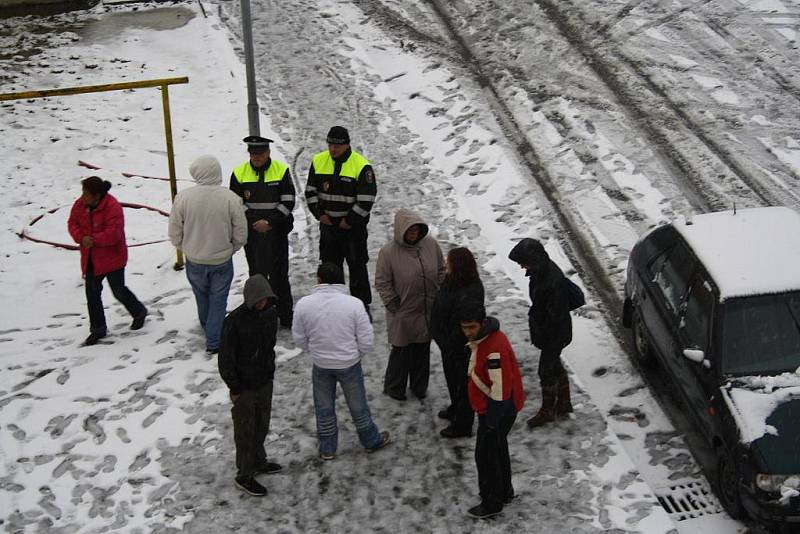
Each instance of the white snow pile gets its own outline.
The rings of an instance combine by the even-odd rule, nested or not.
[[[740,439],[744,443],[751,443],[766,434],[778,435],[777,429],[766,422],[769,417],[779,405],[793,398],[800,398],[800,375],[793,373],[784,373],[776,376],[762,376],[738,377],[736,382],[744,384],[740,387],[731,387],[727,384],[721,388],[721,392],[738,423],[741,433]]]
[[[691,221],[674,223],[675,227],[687,241],[718,286],[721,300],[739,296],[773,294],[800,289],[800,270],[796,269],[800,261],[800,214],[786,207],[767,207],[718,212],[695,216]]]

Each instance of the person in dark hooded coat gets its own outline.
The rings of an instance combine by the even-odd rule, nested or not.
[[[269,431],[276,355],[274,350],[278,326],[277,299],[266,278],[259,273],[247,279],[244,288],[244,303],[234,310],[224,318],[218,364],[221,377],[228,387],[231,398],[237,473],[235,483],[241,489],[254,496],[264,496],[268,491],[253,477],[257,474],[271,474],[279,471],[283,468],[277,463],[267,461],[263,443]]]
[[[532,343],[541,351],[539,361],[538,373],[542,390],[542,406],[535,416],[526,421],[529,428],[534,428],[556,420],[557,416],[572,412],[569,379],[560,357],[562,350],[572,341],[572,326],[568,301],[563,272],[549,257],[542,244],[537,240],[530,238],[524,238],[509,252],[509,258],[524,268],[529,279],[529,295],[532,303],[527,314]]]

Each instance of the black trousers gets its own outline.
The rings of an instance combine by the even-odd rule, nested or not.
[[[334,219],[336,225],[331,226],[320,223],[320,262],[331,262],[343,269],[343,264],[346,260],[348,268],[349,284],[351,295],[361,300],[367,307],[372,301],[367,264],[369,259],[367,245],[368,234],[365,226],[354,226],[349,230],[343,230],[337,227],[339,219]]]
[[[255,474],[259,467],[266,463],[266,455],[264,447],[264,442],[269,432],[273,386],[273,381],[269,380],[266,385],[257,390],[243,390],[232,407],[232,414],[236,455],[237,476],[251,476]]]
[[[479,415],[476,439],[475,458],[478,473],[479,489],[482,504],[491,511],[497,511],[502,510],[504,501],[515,494],[511,479],[510,460],[507,437],[516,419],[516,412],[501,418],[497,428],[491,429],[487,426],[485,415]]]
[[[278,298],[277,311],[281,324],[291,324],[292,319],[293,301],[289,279],[289,252],[288,233],[278,229],[273,229],[265,233],[259,233],[251,229],[248,233],[248,241],[244,248],[249,270],[249,275],[261,274],[266,278]]]
[[[102,283],[104,278],[107,279],[113,295],[126,309],[131,316],[135,318],[143,315],[146,311],[145,307],[125,284],[124,268],[100,275],[94,275],[93,266],[90,259],[87,269],[85,279],[85,291],[90,323],[90,332],[99,335],[104,335],[108,332],[101,295],[103,287]]]
[[[426,396],[429,381],[430,363],[430,342],[414,343],[401,347],[393,346],[388,359],[384,382],[384,392],[394,397],[405,397],[406,389],[410,386],[413,394],[420,399]]]
[[[458,431],[471,432],[474,421],[474,412],[469,403],[467,392],[468,368],[470,353],[465,346],[459,347],[440,347],[444,374],[451,401],[451,408],[453,416],[452,421],[453,428]]]
[[[562,349],[550,349],[546,348],[541,350],[539,360],[538,373],[542,387],[554,386],[558,383],[558,379],[565,371],[560,356]]]

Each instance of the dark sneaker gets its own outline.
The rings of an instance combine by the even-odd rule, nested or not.
[[[86,338],[82,344],[84,346],[91,346],[97,344],[99,340],[106,336],[105,332],[104,334],[90,333],[90,335]]]
[[[471,437],[472,435],[471,430],[464,431],[457,429],[452,426],[448,426],[440,431],[440,436],[444,438],[458,438]]]
[[[335,459],[335,454],[333,453],[320,453],[319,457],[320,457],[321,460],[327,461],[331,461]]]
[[[251,476],[237,476],[235,479],[236,486],[251,495],[261,497],[267,495],[267,489],[259,483]]]
[[[390,443],[390,436],[388,431],[384,431],[380,433],[382,441],[374,447],[367,448],[367,452],[372,453],[377,451],[383,448]]]
[[[391,398],[400,401],[404,401],[408,399],[405,395],[392,393],[385,391],[384,392],[385,394]]]
[[[467,511],[467,515],[474,518],[479,519],[484,519],[492,517],[497,515],[502,512],[502,506],[498,509],[490,509],[486,507],[482,504],[480,504],[472,508]]]
[[[437,415],[440,419],[451,420],[452,420],[454,416],[452,406],[448,407],[448,408],[440,410]]]
[[[206,353],[210,355],[214,355],[219,353],[219,348],[207,348],[206,351]]]
[[[138,330],[142,328],[145,322],[147,315],[147,310],[145,309],[142,314],[134,318],[129,329],[134,330]]]
[[[273,462],[266,462],[257,469],[257,473],[262,474],[272,474],[280,472],[282,470],[282,466],[280,464]]]

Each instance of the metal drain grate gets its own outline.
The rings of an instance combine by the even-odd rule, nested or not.
[[[723,511],[721,506],[706,484],[702,482],[693,481],[660,490],[655,493],[658,501],[671,517],[677,521],[682,521],[708,515],[718,514]]]

